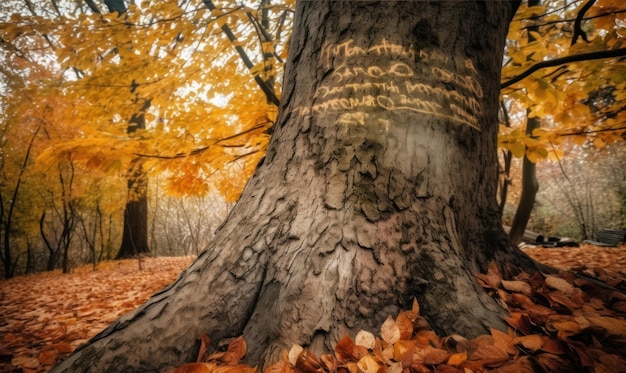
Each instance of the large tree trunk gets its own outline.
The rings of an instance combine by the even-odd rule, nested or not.
[[[247,186],[241,198],[207,250],[170,286],[136,311],[121,318],[54,370],[61,371],[157,371],[194,359],[197,334],[207,333],[214,342],[244,334],[250,347],[247,360],[255,364],[277,359],[281,350],[300,343],[319,355],[346,333],[353,335],[360,329],[377,331],[386,317],[409,308],[414,297],[420,302],[422,313],[440,333],[460,333],[469,337],[486,332],[488,327],[504,328],[499,307],[474,282],[473,273],[485,269],[491,260],[513,267],[532,268],[532,262],[509,243],[500,223],[495,195],[497,180],[496,146],[499,73],[505,36],[514,5],[506,2],[480,2],[300,1],[297,7],[280,115],[266,157]]]

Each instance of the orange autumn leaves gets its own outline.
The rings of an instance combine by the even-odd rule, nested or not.
[[[264,369],[264,373],[370,373],[457,372],[461,373],[496,371],[501,372],[572,372],[576,371],[603,372],[621,372],[626,368],[626,295],[616,288],[626,286],[623,277],[613,279],[611,286],[566,271],[558,275],[527,274],[523,272],[506,281],[493,263],[487,273],[476,275],[477,280],[510,314],[505,319],[510,326],[507,332],[491,329],[489,334],[470,339],[457,335],[443,337],[436,334],[420,314],[419,305],[415,300],[411,310],[400,312],[394,320],[390,315],[382,325],[379,338],[366,331],[361,331],[353,338],[345,335],[336,345],[333,353],[318,357],[296,344],[288,351],[284,351],[282,360]],[[210,355],[205,361],[181,366],[175,373],[251,373],[259,370],[240,362],[245,352],[245,343],[241,337],[231,342],[227,351]]]
[[[113,321],[148,300],[150,296],[170,283],[194,260],[193,256],[132,259],[99,262],[96,271],[89,265],[78,268],[69,274],[63,274],[58,271],[20,276],[7,280],[0,280],[0,372],[21,371],[25,373],[46,372],[80,345],[95,335]]]

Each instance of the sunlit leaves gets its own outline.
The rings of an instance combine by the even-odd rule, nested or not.
[[[517,157],[529,153],[534,161],[545,157],[564,140],[573,140],[578,144],[589,142],[599,148],[623,139],[626,121],[616,118],[626,105],[622,93],[626,67],[624,60],[615,58],[565,63],[554,67],[540,69],[518,83],[503,90],[504,100],[514,100],[527,110],[529,117],[540,117],[545,131],[533,134],[533,140],[539,140],[538,144],[522,138],[524,133],[503,132],[500,144],[513,151]],[[539,62],[558,59],[569,56],[621,48],[625,45],[624,30],[626,26],[623,5],[611,0],[598,0],[587,12],[581,26],[588,42],[578,38],[576,43],[572,44],[574,33],[574,20],[587,2],[578,2],[566,7],[550,1],[543,2],[541,6],[529,7],[522,5],[511,24],[502,81],[506,81],[520,74]],[[512,114],[513,126],[523,126],[522,115]],[[521,146],[528,146],[528,152],[521,152]],[[547,151],[537,151],[537,147],[543,147]]]
[[[56,137],[39,160],[44,169],[70,154],[73,160],[86,169],[118,175],[125,172],[137,156],[151,175],[164,173],[171,182],[169,191],[175,195],[202,193],[218,188],[230,201],[236,198],[264,151],[268,138],[265,133],[275,119],[276,107],[268,104],[264,94],[255,83],[253,75],[261,76],[279,96],[282,61],[278,56],[285,53],[292,9],[284,5],[242,6],[227,2],[215,2],[217,8],[210,12],[202,1],[186,2],[179,6],[176,2],[144,1],[129,7],[125,13],[67,14],[52,18],[15,15],[11,23],[0,28],[3,38],[17,48],[36,40],[28,35],[47,35],[38,39],[49,43],[40,54],[55,60],[55,73],[46,90],[40,90],[32,100],[39,102],[49,100],[51,93],[63,102],[74,102],[57,111],[58,117],[47,119],[52,126],[64,127],[71,122],[78,131],[72,135]],[[147,130],[130,135],[126,133],[129,120],[140,111],[148,99],[151,105],[144,115]],[[255,65],[250,72],[245,68],[234,47],[242,48]],[[222,26],[229,27],[236,40],[225,37]]]

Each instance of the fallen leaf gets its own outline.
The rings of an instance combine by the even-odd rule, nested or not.
[[[178,367],[174,372],[175,373],[211,373],[211,371],[208,366],[204,363],[187,363],[189,364],[184,364]]]
[[[615,336],[626,336],[626,320],[609,317],[601,316],[588,316],[586,318],[592,326],[597,326],[606,329],[609,334]]]
[[[413,333],[413,325],[412,321],[409,317],[406,312],[400,312],[396,319],[396,324],[400,331],[400,339],[410,339]]]
[[[574,286],[562,278],[550,275],[545,276],[545,283],[548,287],[559,291],[567,295],[571,295],[575,290]]]
[[[382,324],[381,329],[381,337],[384,341],[388,343],[393,344],[400,340],[401,333],[400,329],[397,324],[391,316],[388,316],[384,323]]]
[[[360,330],[357,334],[355,338],[355,343],[356,345],[364,347],[370,350],[374,349],[375,343],[375,336],[371,333],[367,331],[363,330]]]
[[[247,345],[243,337],[241,336],[235,339],[229,343],[228,348],[228,352],[232,353],[238,360],[241,360],[246,355],[247,349]]]
[[[489,265],[488,270],[486,274],[476,274],[475,276],[484,286],[492,289],[496,289],[500,287],[501,282],[502,278],[501,274],[495,262],[493,260]]]
[[[358,364],[357,365],[361,372],[366,373],[377,373],[381,366],[372,356],[368,355],[359,360]]]
[[[305,373],[313,373],[322,372],[322,369],[320,363],[317,358],[313,354],[306,350],[299,354],[297,361],[295,365],[297,371]]]
[[[450,356],[447,362],[448,365],[458,366],[460,365],[467,360],[467,353],[468,352],[464,351],[463,352],[457,353]]]
[[[506,334],[501,331],[491,327],[491,335],[493,339],[493,344],[500,349],[508,354],[512,355],[516,354],[518,350],[515,348],[513,338]]]
[[[290,349],[288,353],[288,359],[289,363],[293,366],[295,366],[298,358],[299,356],[304,350],[302,346],[294,344]]]
[[[530,351],[535,352],[539,350],[543,347],[544,342],[543,340],[543,336],[535,334],[521,336],[513,339],[513,343],[520,345],[525,349]]]
[[[512,281],[502,280],[501,283],[503,288],[509,291],[521,293],[528,296],[532,295],[532,290],[531,286],[527,282],[521,281]]]
[[[354,355],[355,344],[353,340],[346,334],[335,346],[335,354],[337,358],[340,362],[346,362],[353,361],[357,360]]]

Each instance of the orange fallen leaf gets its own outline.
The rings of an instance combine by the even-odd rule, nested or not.
[[[458,366],[460,365],[467,360],[467,353],[468,352],[464,351],[463,352],[454,354],[450,356],[447,362],[448,365]]]
[[[525,349],[534,352],[538,351],[542,348],[544,343],[543,336],[535,334],[530,334],[532,335],[527,335],[514,338],[513,341],[514,344],[521,345]]]

